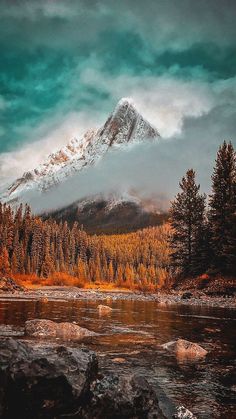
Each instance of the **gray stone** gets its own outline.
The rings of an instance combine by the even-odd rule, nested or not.
[[[176,413],[174,415],[174,419],[197,419],[196,416],[194,416],[192,412],[183,406],[179,406],[176,410]]]
[[[65,340],[80,340],[87,337],[96,336],[96,333],[85,328],[83,328],[75,324],[67,322],[57,323],[50,320],[42,319],[35,319],[26,321],[25,326],[25,334],[28,336],[40,338],[59,338]]]
[[[91,382],[96,378],[98,365],[96,356],[93,352],[86,349],[68,348],[61,346],[44,346],[32,347],[25,343],[8,338],[9,339],[0,339],[0,386],[1,418],[21,418],[28,419],[60,417],[61,414],[76,411],[78,407],[87,403],[89,396]]]
[[[204,357],[207,355],[207,351],[199,345],[195,343],[182,339],[177,339],[176,341],[172,341],[167,343],[163,345],[163,348],[166,349],[171,352],[175,353],[176,356],[180,358],[199,358]]]
[[[106,376],[100,380],[96,380],[92,386],[92,398],[89,404],[78,412],[77,418],[90,419],[118,419],[122,418],[139,419],[152,418],[165,419],[159,406],[157,396],[152,388],[143,376],[135,375],[128,375],[119,377],[115,375]]]

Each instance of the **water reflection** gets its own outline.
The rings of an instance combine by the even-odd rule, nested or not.
[[[101,366],[107,370],[116,368],[120,373],[126,373],[132,369],[145,375],[155,385],[160,385],[166,391],[169,396],[188,407],[200,418],[222,418],[231,419],[235,418],[235,398],[236,394],[233,390],[235,365],[235,338],[234,334],[236,322],[235,314],[232,310],[169,305],[159,305],[155,302],[139,301],[109,301],[108,304],[113,308],[112,312],[105,316],[100,316],[97,307],[102,301],[79,301],[73,300],[69,302],[63,301],[48,302],[36,301],[0,301],[0,324],[13,326],[5,330],[4,334],[21,333],[26,320],[36,318],[44,318],[59,321],[73,321],[100,334],[86,345],[98,352]],[[162,344],[178,338],[183,338],[202,344],[209,352],[209,356],[205,359],[194,362],[176,358],[161,348]],[[125,362],[114,364],[113,359],[118,357],[124,358]]]

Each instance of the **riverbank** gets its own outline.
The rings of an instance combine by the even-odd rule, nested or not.
[[[109,305],[109,301],[123,300],[154,301],[162,305],[177,304],[229,308],[236,309],[236,297],[224,295],[217,296],[205,294],[203,291],[188,292],[180,290],[169,293],[160,292],[158,293],[148,293],[116,289],[111,290],[101,289],[82,289],[74,287],[58,286],[44,286],[42,287],[26,289],[23,291],[8,292],[4,291],[0,293],[0,301],[8,299],[13,300],[38,300],[43,302],[52,301],[85,300],[99,300],[105,302]]]

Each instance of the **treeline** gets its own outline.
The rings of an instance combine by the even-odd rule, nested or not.
[[[10,206],[0,204],[0,275],[17,274],[41,278],[53,278],[53,283],[63,283],[70,277],[78,278],[72,284],[82,286],[87,282],[107,282],[119,285],[135,286],[160,287],[166,281],[169,262],[169,252],[168,239],[170,232],[168,225],[149,228],[134,233],[110,236],[90,236],[75,223],[71,229],[66,222],[59,223],[52,219],[46,220],[33,216],[29,206],[20,206],[14,213]]]
[[[179,274],[183,276],[195,276],[207,272],[211,274],[236,275],[236,154],[233,146],[231,142],[225,142],[220,147],[218,152],[212,177],[212,190],[207,201],[207,196],[200,193],[200,185],[197,185],[195,179],[195,173],[192,169],[188,170],[185,176],[180,183],[180,191],[172,203],[170,212],[173,231],[173,235],[171,236],[170,245],[172,250],[171,263]]]

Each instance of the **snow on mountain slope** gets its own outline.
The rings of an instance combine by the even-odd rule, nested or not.
[[[51,217],[59,222],[67,221],[72,226],[74,222],[78,222],[81,225],[83,225],[84,230],[90,234],[109,234],[126,233],[139,230],[146,227],[159,225],[168,219],[168,214],[162,211],[158,211],[156,205],[150,205],[150,202],[141,202],[137,199],[132,199],[133,197],[129,195],[128,197],[122,196],[114,200],[114,197],[107,196],[104,200],[102,196],[96,196],[90,199],[84,200],[80,202],[72,204],[63,208],[53,211],[48,214],[44,214],[45,218]]]
[[[148,139],[155,139],[160,136],[157,130],[148,123],[138,112],[130,99],[123,98],[118,103],[116,107],[105,123],[104,126],[97,130],[90,130],[80,139],[74,138],[64,147],[56,152],[48,156],[45,162],[38,167],[31,171],[24,173],[22,177],[16,180],[4,193],[0,198],[4,201],[11,202],[20,202],[25,192],[32,190],[41,192],[49,190],[59,183],[59,184],[75,173],[93,164],[97,161],[112,147],[118,147],[123,144]]]

